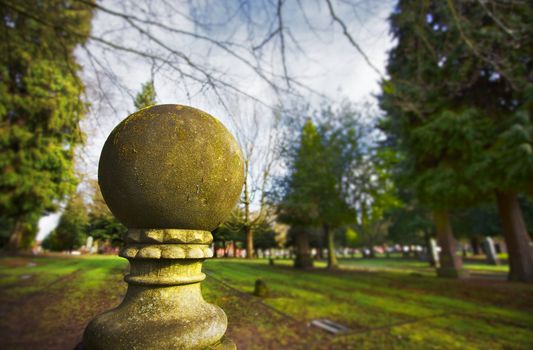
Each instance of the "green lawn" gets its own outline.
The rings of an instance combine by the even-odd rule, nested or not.
[[[332,272],[319,268],[305,272],[292,269],[288,260],[277,260],[273,267],[265,260],[251,260],[218,259],[207,261],[204,270],[209,276],[203,284],[203,293],[206,299],[221,306],[227,313],[229,320],[228,335],[243,349],[533,349],[533,286],[480,277],[460,281],[435,278],[433,271],[424,263],[412,260],[394,259],[358,259],[340,260],[344,270]],[[0,335],[0,349],[24,349],[34,347],[53,349],[71,349],[80,339],[85,324],[95,315],[117,304],[126,289],[121,277],[128,264],[121,258],[92,256],[73,258],[0,258]],[[338,336],[333,336],[321,330],[308,327],[308,322],[317,318],[328,318],[349,327],[351,332]],[[477,263],[465,265],[469,270],[488,274],[492,277],[504,277],[506,266],[493,267]],[[251,296],[254,283],[258,277],[266,281],[270,291],[270,297],[262,299]]]

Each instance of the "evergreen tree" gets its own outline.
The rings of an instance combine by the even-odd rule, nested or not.
[[[155,87],[153,81],[148,81],[142,85],[141,90],[134,98],[134,105],[137,110],[147,107],[155,105],[157,96],[155,91]]]
[[[245,237],[242,209],[240,207],[236,207],[228,219],[212,232],[215,245],[224,248],[227,253],[226,248],[227,242],[232,241],[235,245],[235,242],[239,241],[243,241]]]
[[[392,179],[391,168],[393,163],[394,153],[389,149],[384,147],[376,149],[369,147],[364,157],[354,164],[355,167],[349,180],[353,182],[353,189],[352,200],[358,212],[357,219],[354,224],[354,228],[358,235],[358,245],[367,247],[370,252],[370,256],[374,257],[374,246],[384,243],[389,231],[389,227],[392,222],[386,213],[394,208],[399,207],[401,204],[397,197],[397,189]]]
[[[88,223],[86,228],[87,234],[98,240],[109,242],[116,247],[123,242],[123,235],[127,233],[127,228],[114,217],[104,200],[97,181],[94,180],[90,182],[91,192],[91,202],[89,206]]]
[[[76,192],[70,199],[63,213],[60,218],[57,228],[43,241],[43,247],[55,251],[71,251],[77,249],[85,243],[86,236],[86,228],[88,221],[88,217],[86,207],[80,195]]]
[[[461,269],[455,253],[448,209],[469,206],[488,199],[495,192],[503,230],[510,255],[510,279],[533,282],[533,254],[516,193],[531,191],[533,168],[533,147],[531,58],[533,47],[531,22],[533,18],[533,9],[525,2],[454,2],[401,0],[391,18],[392,32],[399,44],[390,52],[388,68],[390,79],[383,83],[382,108],[387,111],[387,118],[383,125],[389,135],[406,153],[407,175],[411,178],[419,199],[428,207],[433,209],[437,233],[444,257],[441,261],[448,271]]]
[[[261,220],[257,225],[257,227],[254,233],[254,249],[267,249],[276,247],[277,243],[275,239],[276,233],[274,229],[270,223],[265,220]]]
[[[328,268],[337,268],[334,241],[334,229],[354,221],[355,213],[347,203],[346,193],[343,193],[343,179],[349,167],[349,163],[346,158],[349,154],[344,131],[334,128],[330,125],[323,125],[320,131],[309,118],[302,129],[299,143],[293,152],[289,161],[290,172],[285,181],[284,196],[280,204],[280,220],[292,226],[305,227],[321,227],[328,245]],[[348,130],[348,135],[352,134]]]
[[[85,42],[89,34],[92,15],[92,7],[84,3],[61,0],[40,1],[30,0],[11,5],[5,4],[0,5],[1,16],[0,43],[1,50],[0,63],[0,220],[8,224],[10,233],[8,245],[13,250],[27,247],[34,239],[38,219],[45,213],[56,210],[58,203],[76,189],[73,161],[75,148],[83,139],[79,124],[87,108],[82,99],[84,89],[78,74],[80,68],[74,58],[74,49]],[[66,28],[76,28],[76,36]]]

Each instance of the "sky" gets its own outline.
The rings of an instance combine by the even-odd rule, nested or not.
[[[283,43],[287,73],[298,84],[290,84],[294,93],[275,92],[266,80],[282,87],[287,86],[283,79],[282,41],[279,35],[270,36],[280,24],[268,0],[259,0],[244,2],[250,6],[238,8],[230,1],[206,1],[194,9],[189,1],[174,7],[167,1],[114,1],[98,2],[104,9],[97,12],[93,19],[92,40],[83,48],[79,48],[76,53],[82,69],[82,78],[87,88],[87,99],[91,106],[89,114],[82,125],[87,137],[87,143],[78,153],[77,166],[85,179],[96,178],[99,155],[107,136],[116,125],[134,111],[133,98],[145,81],[154,80],[158,103],[172,103],[189,105],[203,110],[218,118],[245,144],[247,138],[258,138],[260,147],[266,145],[267,131],[272,125],[272,106],[295,101],[318,108],[325,102],[334,104],[344,100],[356,102],[372,102],[379,91],[379,81],[384,75],[387,52],[394,45],[389,33],[387,20],[395,1],[353,0],[354,6],[349,6],[346,1],[332,1],[336,15],[343,20],[349,33],[364,51],[373,67],[369,65],[347,39],[338,23],[333,22],[325,1],[305,0],[286,0],[283,9]],[[56,213],[42,218],[39,223],[38,241],[53,231],[61,214]],[[205,71],[212,72],[219,85],[216,92],[206,84],[203,73],[187,63],[187,59]],[[115,13],[127,14],[131,18],[129,23]],[[117,50],[104,43],[111,43],[129,50]],[[214,42],[229,43],[224,50]],[[258,75],[250,66],[262,71],[263,76]]]

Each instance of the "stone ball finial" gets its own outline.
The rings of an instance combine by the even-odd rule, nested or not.
[[[242,153],[234,138],[221,122],[203,111],[187,106],[168,104],[145,108],[129,116],[114,129],[106,141],[101,154],[98,177],[104,199],[115,216],[129,228],[213,230],[229,215],[240,195],[244,178]]]

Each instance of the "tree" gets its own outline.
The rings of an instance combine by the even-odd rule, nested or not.
[[[395,155],[390,149],[383,147],[368,147],[364,156],[358,158],[358,161],[354,163],[354,169],[349,179],[352,183],[350,197],[352,201],[352,205],[358,209],[358,214],[354,226],[355,229],[358,234],[358,240],[359,244],[367,247],[370,251],[370,258],[375,256],[373,246],[384,243],[387,236],[389,227],[392,223],[386,215],[387,211],[400,206],[400,203],[397,197],[397,190],[394,182],[392,179],[391,168],[393,165]]]
[[[295,249],[294,268],[305,269],[313,268],[313,260],[311,256],[310,247],[310,235],[309,228],[298,226],[291,226],[288,233],[290,241]]]
[[[155,89],[154,82],[152,81],[148,81],[142,85],[141,90],[134,98],[134,105],[137,110],[157,104],[156,99],[157,97]]]
[[[67,250],[70,252],[75,249],[77,249],[85,243],[86,236],[86,226],[88,222],[88,217],[85,204],[79,193],[77,193],[71,196],[63,213],[60,218],[57,228],[43,241],[43,247],[55,251],[63,251]]]
[[[109,242],[115,246],[121,245],[123,241],[123,237],[127,232],[127,228],[114,217],[104,200],[97,181],[95,180],[89,181],[90,195],[90,204],[88,207],[88,221],[86,227],[87,234],[98,240]]]
[[[483,204],[464,210],[452,214],[452,224],[454,232],[456,232],[458,237],[469,239],[474,254],[480,254],[479,250],[480,238],[483,238],[487,236],[496,236],[501,234],[501,224],[498,215],[496,206],[492,203],[483,203]]]
[[[0,217],[10,226],[9,249],[16,250],[27,247],[34,239],[38,219],[44,214],[57,209],[57,204],[76,189],[76,177],[74,173],[74,148],[84,140],[79,124],[86,110],[86,105],[82,99],[84,88],[78,74],[80,68],[74,57],[74,49],[86,41],[91,29],[92,7],[82,3],[60,0],[48,1],[25,1],[24,6],[31,8],[37,16],[26,16],[9,4],[1,3],[0,8],[2,17],[0,45],[3,53],[0,58]],[[76,36],[66,28],[77,27]],[[55,24],[49,27],[44,22]]]
[[[243,221],[242,222],[243,216],[241,208],[237,207],[232,212],[229,218],[224,222],[217,228],[212,232],[216,250],[217,243],[222,245],[224,249],[226,257],[228,252],[226,248],[226,243],[229,241],[233,242],[233,246],[235,249],[235,242],[245,240],[245,235]]]
[[[246,257],[250,259],[254,258],[254,236],[256,229],[260,229],[261,225],[271,220],[272,216],[268,209],[268,204],[266,198],[268,183],[270,179],[272,167],[275,161],[272,145],[275,143],[277,123],[276,119],[270,124],[260,120],[256,106],[254,106],[253,112],[249,113],[249,118],[241,117],[239,121],[234,120],[234,124],[237,140],[240,145],[243,152],[244,162],[244,178],[243,191],[241,197],[241,203],[242,227],[245,235],[246,245]],[[252,206],[254,201],[259,205],[258,210],[252,212]],[[263,141],[266,141],[268,147],[261,148],[257,146]],[[259,133],[260,129],[264,134],[267,140],[262,140]]]
[[[265,220],[258,224],[254,235],[254,245],[255,249],[269,249],[277,246],[276,238],[275,240],[276,233],[273,227],[268,221]]]
[[[496,1],[484,2],[428,2],[400,1],[391,19],[392,31],[399,44],[390,54],[388,68],[391,79],[383,83],[382,107],[388,112],[388,132],[400,141],[400,145],[406,152],[418,197],[429,207],[434,209],[434,218],[444,255],[451,255],[442,261],[454,270],[461,266],[456,262],[448,208],[473,205],[496,193],[503,230],[510,253],[510,279],[533,282],[533,254],[515,193],[530,190],[533,167],[531,105],[531,82],[526,72],[530,71],[532,42],[529,24],[533,15],[532,9],[525,2],[501,3]]]
[[[301,130],[300,141],[293,150],[288,161],[289,173],[284,180],[284,194],[279,207],[280,211],[279,219],[287,224],[304,227],[321,227],[328,246],[328,268],[337,268],[334,241],[334,229],[349,223],[354,219],[355,213],[348,205],[343,191],[342,182],[348,168],[350,154],[347,140],[351,140],[353,133],[349,130],[342,130],[327,123],[322,124],[319,130],[311,120],[307,119]]]

